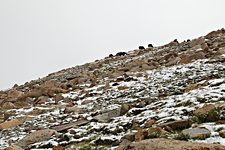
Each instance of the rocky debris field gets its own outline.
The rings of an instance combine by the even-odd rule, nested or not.
[[[121,52],[114,55],[111,54],[104,59],[71,68],[66,69],[50,74],[46,77],[28,82],[23,85],[16,85],[11,89],[4,91],[0,91],[0,149],[14,150],[31,149],[72,150],[111,149],[125,150],[132,149],[144,149],[159,150],[174,149],[201,150],[205,149],[210,150],[225,150],[225,29],[210,32],[210,33],[197,39],[189,40],[180,43],[175,40],[163,46],[156,47],[142,48],[126,52]]]

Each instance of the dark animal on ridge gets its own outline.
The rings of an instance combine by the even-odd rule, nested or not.
[[[122,56],[129,55],[125,52],[119,52],[115,55],[118,56]]]
[[[148,44],[148,48],[153,48],[153,45],[152,44]]]
[[[142,48],[142,50],[145,49],[144,46],[139,46],[140,51]]]
[[[109,57],[113,57],[113,54],[110,54]]]

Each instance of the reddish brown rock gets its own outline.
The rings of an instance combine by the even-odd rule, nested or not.
[[[225,34],[225,31],[222,27],[222,29],[215,31],[213,31],[209,33],[204,37],[208,38],[211,38],[215,36],[218,36],[220,34]]]
[[[178,57],[180,57],[180,59],[178,63],[181,64],[186,64],[192,62],[194,60],[201,59],[205,59],[206,57],[205,53],[203,51],[199,51],[197,52],[191,52],[184,54],[182,54]]]
[[[8,147],[4,150],[22,150],[24,149],[19,146],[15,145],[12,145]]]
[[[172,121],[164,123],[159,125],[160,127],[169,129],[174,130],[178,130],[188,128],[191,126],[192,122],[189,120],[175,120],[177,121]]]
[[[186,93],[191,91],[194,90],[195,90],[208,85],[208,82],[207,81],[203,83],[199,83],[191,85],[185,88],[184,92]]]
[[[128,89],[130,87],[124,86],[119,86],[118,89],[119,90],[121,91],[124,90]]]
[[[181,58],[179,57],[177,57],[173,59],[168,61],[168,64],[167,62],[165,66],[168,66],[166,67],[176,65],[180,62]]]
[[[6,121],[0,124],[0,130],[12,128],[17,126],[23,124],[26,119],[24,116],[23,118],[15,119],[8,121]]]
[[[130,133],[128,134],[127,134],[122,138],[128,140],[132,142],[135,141],[135,133]]]
[[[2,104],[1,108],[4,109],[15,109],[17,107],[11,102],[6,102]]]
[[[218,111],[217,111],[215,106],[212,104],[205,104],[203,107],[199,108],[193,112],[194,115],[198,117],[199,121],[204,122],[208,122],[215,121],[219,120],[219,115]]]
[[[201,46],[205,41],[205,38],[204,37],[200,37],[200,38],[195,39],[190,42],[190,46],[193,47],[197,46],[197,45]]]
[[[151,126],[157,121],[154,119],[150,119],[152,120],[148,120],[144,125],[145,128],[153,127]]]
[[[52,136],[57,134],[57,131],[50,129],[46,129],[42,130],[36,131],[32,133],[30,133],[30,134],[26,136],[15,144],[23,148],[25,148],[30,145],[35,143],[47,140],[51,138]]]
[[[13,89],[9,91],[8,94],[8,98],[17,98],[21,96],[22,96],[23,92]]]
[[[49,97],[45,96],[41,96],[33,103],[38,104],[43,104],[47,102],[48,102]]]
[[[54,150],[65,150],[65,148],[59,145],[58,146],[54,146],[53,149]]]
[[[45,88],[52,88],[59,87],[59,82],[58,84],[56,80],[50,80],[48,81],[47,81],[40,85],[40,87]]]
[[[134,142],[130,144],[127,144],[125,148],[124,145],[120,145],[117,149],[118,150],[155,150],[225,150],[225,146],[218,144],[209,144],[203,143],[191,142],[175,140],[169,139],[158,138],[154,139],[151,139],[145,140],[138,142]]]
[[[188,54],[182,54],[179,56],[180,58],[179,64],[187,64],[191,62],[193,60],[190,59],[190,55]]]
[[[153,138],[166,137],[168,133],[168,132],[163,129],[160,127],[152,127],[147,130],[148,132],[147,137],[149,138]]]
[[[56,94],[56,96],[54,98],[56,104],[61,100],[63,100],[65,98],[61,95],[63,94],[58,93],[60,94]]]
[[[135,133],[135,141],[140,141],[145,139],[148,135],[148,131],[143,129],[139,129],[137,133]]]
[[[166,62],[174,59],[179,56],[178,55],[176,52],[170,52],[170,53],[164,56],[161,60],[162,61],[166,61]]]

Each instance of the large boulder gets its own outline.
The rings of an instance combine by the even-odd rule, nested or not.
[[[8,98],[17,98],[21,96],[22,96],[23,92],[19,91],[15,89],[10,90],[7,94],[8,94]]]
[[[14,144],[15,145],[12,145],[6,148],[5,150],[23,150],[23,148],[21,148],[21,147]]]
[[[99,122],[106,123],[108,122],[115,117],[119,117],[121,114],[121,108],[116,108],[118,109],[114,109],[104,113],[98,115],[93,118]]]
[[[156,150],[225,150],[225,146],[217,144],[210,144],[191,142],[175,140],[170,139],[156,138],[157,139],[152,139],[144,140],[139,142],[135,142],[125,145],[124,144],[119,146],[117,149],[118,150]]]
[[[211,122],[218,121],[220,116],[219,115],[219,110],[212,104],[205,104],[203,107],[199,108],[192,113],[197,117],[199,118],[197,119],[201,122]]]
[[[192,122],[189,120],[175,120],[177,121],[172,121],[158,125],[163,128],[165,128],[171,130],[179,130],[183,129],[188,128],[191,126]]]
[[[24,123],[26,119],[26,117],[21,117],[23,118],[19,118],[8,121],[6,121],[0,124],[0,130],[7,129],[15,127]]]
[[[45,129],[43,130],[36,131],[32,133],[31,133],[23,138],[15,144],[23,148],[27,148],[29,145],[39,142],[45,141],[49,139],[54,135],[57,135],[57,131],[50,129]]]
[[[185,135],[188,135],[190,138],[195,139],[205,139],[209,137],[211,133],[210,132],[208,129],[204,128],[197,128],[199,127],[196,128],[186,129],[181,132]]]

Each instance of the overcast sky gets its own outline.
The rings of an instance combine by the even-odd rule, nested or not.
[[[103,58],[111,53],[115,53],[121,51],[127,51],[135,49],[140,45],[146,46],[151,42],[154,46],[165,44],[176,38],[181,41],[198,37],[204,35],[213,30],[221,28],[225,26],[225,0],[141,0],[0,0],[0,89],[5,89],[13,86],[15,83],[20,84],[30,80],[45,76],[50,73],[66,68]]]

